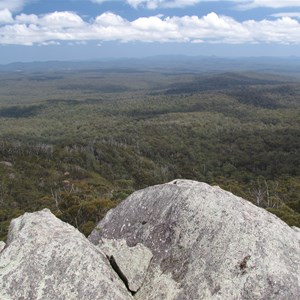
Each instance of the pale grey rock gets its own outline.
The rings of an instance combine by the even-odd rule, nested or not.
[[[299,236],[300,239],[300,228],[296,227],[297,226],[292,226],[292,227],[296,232]]]
[[[169,299],[176,299],[177,296],[181,291],[180,283],[174,280],[171,273],[163,273],[159,266],[153,265],[148,272],[142,287],[137,293],[134,298],[137,300],[146,300]],[[192,299],[192,297],[189,298]]]
[[[264,300],[299,300],[300,290],[300,241],[298,231],[290,227],[274,215],[236,196],[217,187],[212,187],[204,183],[186,180],[177,180],[167,184],[154,186],[135,192],[117,207],[109,212],[92,233],[88,239],[97,245],[101,239],[125,239],[129,246],[136,246],[139,242],[151,250],[153,257],[145,280],[142,286],[135,296],[138,300],[172,300],[198,300],[202,299],[211,300],[224,299],[247,300],[259,299]]]
[[[0,241],[0,252],[4,249],[6,244],[4,243],[6,242]]]
[[[120,239],[116,240],[103,238],[98,245],[99,249],[112,261],[116,263],[124,279],[130,291],[135,292],[139,290],[143,283],[151,260],[153,256],[150,250],[141,244],[137,244],[137,245],[133,247],[129,247],[124,239]]]
[[[30,300],[66,300],[81,299],[88,300],[102,299],[111,300],[128,300],[132,298],[123,283],[112,269],[105,255],[93,245],[79,232],[74,228],[56,218],[48,209],[33,213],[27,213],[11,222],[6,247],[0,254],[0,299],[11,300],[23,299]]]
[[[1,164],[8,167],[12,167],[14,165],[10,162],[6,161],[0,161],[0,165]]]

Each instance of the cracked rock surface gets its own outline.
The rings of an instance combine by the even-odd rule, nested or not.
[[[150,250],[141,244],[137,244],[136,246],[132,247],[127,246],[126,241],[123,239],[118,240],[110,239],[102,239],[98,245],[99,249],[109,257],[114,260],[120,271],[125,278],[127,286],[130,291],[135,292],[141,287],[145,279],[148,268],[151,260],[153,256]]]
[[[109,212],[89,237],[90,241],[97,245],[103,239],[125,239],[127,244],[131,247],[141,244],[150,249],[153,255],[145,280],[134,297],[140,300],[179,300],[222,299],[251,300],[255,299],[274,300],[299,300],[300,290],[300,243],[299,230],[290,227],[274,215],[236,196],[217,187],[213,187],[203,183],[187,180],[176,180],[167,184],[154,186],[135,192],[117,207]]]
[[[132,298],[123,283],[112,269],[105,255],[85,238],[82,234],[73,227],[57,219],[49,210],[47,209],[34,213],[27,213],[11,222],[6,248],[0,254],[0,300],[70,300],[74,299],[87,300],[128,300]]]
[[[4,242],[0,241],[0,252],[3,250],[6,244]]]

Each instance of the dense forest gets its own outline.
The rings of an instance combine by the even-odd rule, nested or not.
[[[176,70],[157,71],[142,69],[119,69],[32,71],[1,71],[0,79],[0,239],[5,239],[10,220],[26,212],[34,211],[47,207],[57,216],[75,226],[85,234],[89,233],[109,209],[115,206],[135,190],[179,178],[193,179],[222,187],[274,213],[290,225],[300,226],[300,82],[295,78],[272,74],[249,72],[191,72]]]

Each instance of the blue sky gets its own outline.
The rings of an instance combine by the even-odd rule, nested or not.
[[[16,61],[24,61],[90,59],[98,59],[112,57],[139,57],[164,54],[205,55],[212,55],[228,57],[245,56],[283,56],[300,55],[300,0],[229,0],[225,1],[209,0],[90,0],[0,0],[0,63],[4,64]]]

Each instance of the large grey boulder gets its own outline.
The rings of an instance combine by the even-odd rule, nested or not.
[[[255,299],[276,300],[300,300],[300,239],[298,230],[291,228],[274,215],[236,196],[217,187],[212,187],[204,183],[186,180],[177,180],[167,184],[154,186],[135,192],[116,208],[110,211],[91,234],[89,240],[97,246],[104,239],[125,239],[130,248],[140,244],[150,249],[153,255],[145,280],[134,298],[141,300],[164,300],[173,299],[181,300],[220,299],[251,300]]]
[[[105,255],[93,245],[79,232],[74,228],[56,218],[48,209],[33,213],[27,213],[11,222],[8,238],[5,248],[0,254],[0,299],[7,300],[71,300],[75,299],[82,300],[104,300],[128,300],[132,299],[131,295],[127,290],[123,283],[112,269]]]

